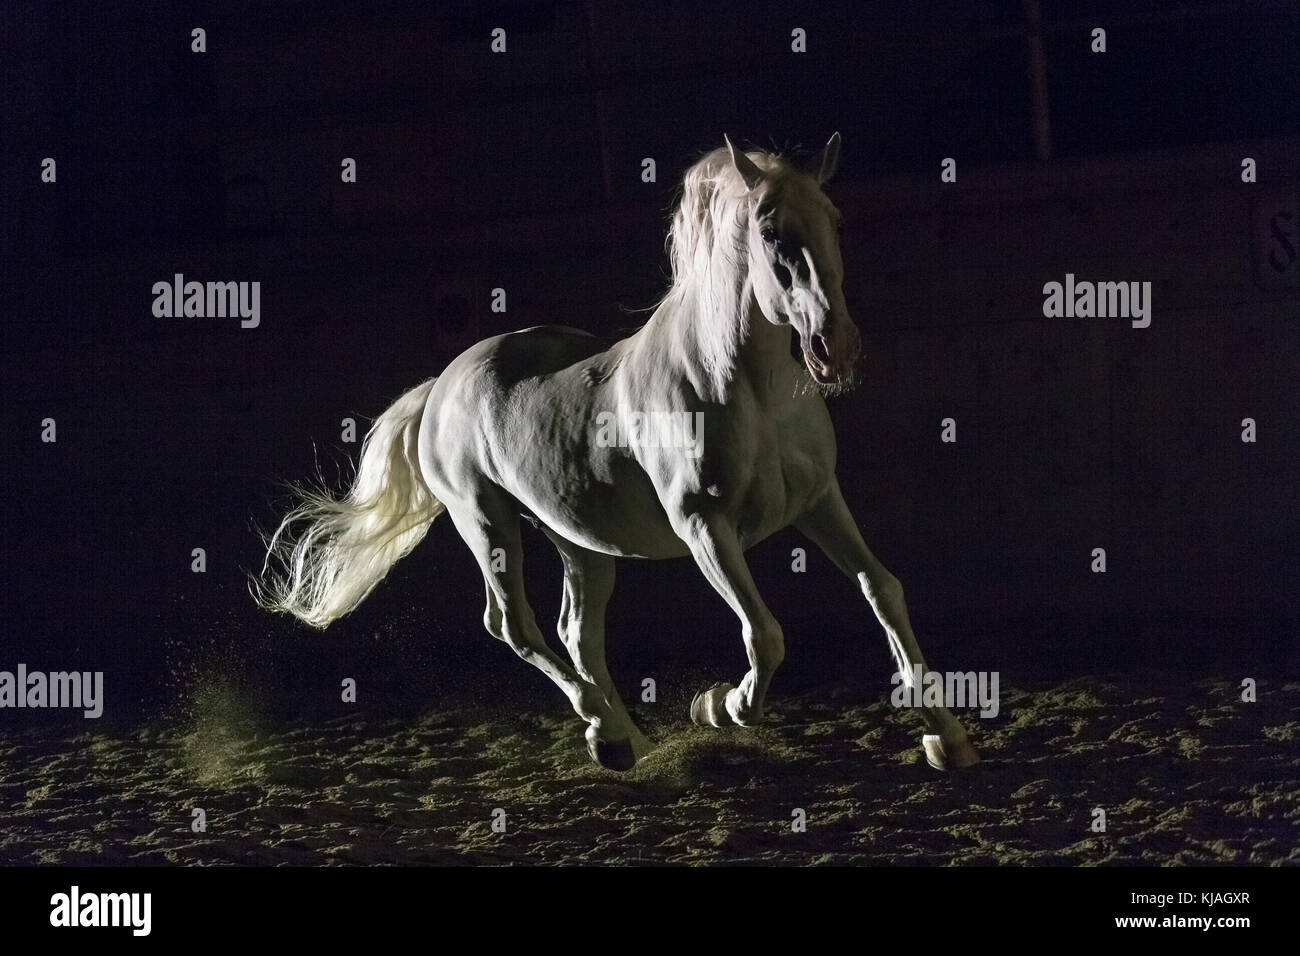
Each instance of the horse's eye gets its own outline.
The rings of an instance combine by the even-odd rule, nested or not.
[[[775,243],[777,240],[777,233],[773,226],[769,225],[764,225],[761,230],[760,235],[764,242],[771,244]]]

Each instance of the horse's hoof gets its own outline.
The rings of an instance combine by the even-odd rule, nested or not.
[[[589,730],[587,737],[587,748],[592,759],[606,769],[623,772],[632,769],[637,761],[630,738],[620,741],[607,741],[600,738]]]
[[[926,734],[921,740],[928,764],[937,770],[962,769],[968,768],[980,762],[978,753],[965,735],[958,739],[945,740],[939,735]]]
[[[733,722],[725,706],[726,695],[734,686],[726,683],[719,683],[696,695],[692,703],[690,711],[692,722],[698,725],[720,727]]]

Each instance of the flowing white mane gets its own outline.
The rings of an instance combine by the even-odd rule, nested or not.
[[[724,260],[733,264],[743,250],[737,242],[747,204],[747,187],[737,172],[726,148],[720,147],[706,154],[686,171],[680,188],[681,197],[673,216],[666,243],[672,269],[673,289],[688,284],[693,277],[707,274],[716,245]],[[746,154],[766,175],[759,201],[766,206],[780,201],[784,180],[794,168],[778,154],[754,150]]]
[[[783,200],[787,178],[798,170],[779,154],[763,151],[745,153],[765,173],[763,182],[752,195],[735,167],[728,150],[720,147],[704,155],[685,172],[680,189],[681,196],[673,215],[666,241],[672,276],[671,286],[660,302],[659,315],[679,315],[691,325],[708,374],[718,392],[726,386],[721,377],[731,368],[746,334],[748,317],[739,313],[747,265],[744,229],[750,207],[769,208]]]

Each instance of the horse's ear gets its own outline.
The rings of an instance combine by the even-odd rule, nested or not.
[[[838,166],[841,142],[841,135],[837,131],[831,136],[823,150],[819,160],[815,162],[809,170],[810,174],[815,175],[820,185],[827,183],[834,175]]]
[[[757,166],[743,151],[739,150],[733,145],[728,137],[724,133],[724,140],[728,149],[735,168],[745,182],[747,189],[751,190],[762,180],[762,174]]]

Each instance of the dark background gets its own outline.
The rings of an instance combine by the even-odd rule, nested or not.
[[[1267,228],[1296,210],[1300,57],[1295,3],[1081,2],[1041,4],[1050,135],[1036,143],[1026,10],[1020,3],[529,3],[525,4],[14,2],[0,10],[4,459],[1,668],[105,669],[111,721],[163,713],[204,681],[234,680],[273,710],[335,712],[340,677],[358,677],[366,709],[411,709],[444,697],[506,698],[560,711],[562,697],[481,630],[482,581],[445,518],[356,613],[322,634],[255,609],[242,574],[261,560],[251,522],[274,522],[278,480],[350,474],[340,419],[373,415],[481,336],[550,321],[608,333],[634,330],[665,286],[664,231],[680,172],[723,135],[803,155],[840,130],[845,152],[830,194],[845,212],[846,293],[870,357],[865,385],[831,404],[840,442],[840,480],[873,549],[904,581],[921,644],[937,669],[999,669],[1004,679],[1169,668],[1255,677],[1300,671],[1296,485],[1300,296],[1295,259]],[[736,679],[745,666],[737,623],[689,562],[623,563],[609,618],[611,670],[628,697],[646,675],[685,701],[705,677]],[[870,609],[816,551],[802,576],[789,571],[798,536],[786,531],[750,552],[754,574],[787,633],[788,657],[775,691],[839,680],[883,694],[893,667]],[[1154,322],[1143,331],[1120,319],[1043,319],[1041,288],[1069,271],[1082,279],[1154,282]],[[188,279],[261,281],[261,327],[243,331],[235,319],[154,319],[151,286],[179,271]],[[553,620],[560,592],[559,561],[539,533],[529,549],[529,588],[540,618]],[[1240,183],[1241,157],[1259,160],[1259,183]],[[958,420],[958,444],[939,443],[940,419]],[[1108,53],[1089,52],[1091,27],[1108,29]],[[339,183],[342,157],[357,159],[359,183]],[[958,183],[939,182],[939,161],[957,158]],[[509,53],[489,53],[492,28],[506,28]],[[487,310],[495,286],[508,290],[508,314]],[[1090,573],[1090,550],[1107,548],[1108,573]],[[58,160],[58,184],[39,182],[44,156]],[[1244,416],[1259,421],[1258,444],[1239,441]],[[789,52],[794,26],[808,31],[808,54]],[[44,417],[57,419],[57,445],[38,440]],[[207,29],[207,53],[190,52],[192,27]],[[207,573],[190,572],[192,548],[207,549]],[[658,182],[641,182],[641,158],[656,159]]]

